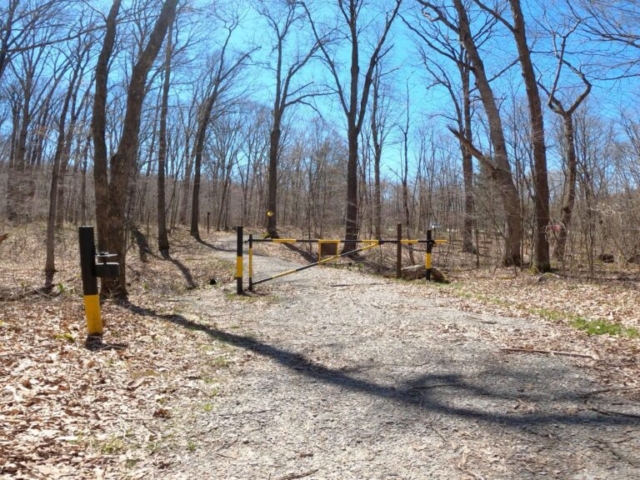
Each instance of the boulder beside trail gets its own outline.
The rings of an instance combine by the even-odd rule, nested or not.
[[[426,269],[424,265],[420,264],[402,268],[401,273],[402,279],[407,280],[413,280],[424,279],[426,274]],[[439,283],[449,283],[442,272],[438,269],[432,266],[431,271],[431,281]]]

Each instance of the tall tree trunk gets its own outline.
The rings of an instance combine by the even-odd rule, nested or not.
[[[575,145],[575,135],[572,112],[566,112],[561,116],[563,117],[564,133],[567,151],[567,161],[566,166],[567,172],[565,182],[565,196],[563,200],[560,230],[558,233],[557,245],[554,253],[557,260],[563,261],[564,259],[568,234],[568,230],[571,224],[576,195],[577,167],[577,159]]]
[[[460,40],[464,46],[474,67],[476,83],[488,119],[490,139],[493,146],[493,162],[475,148],[463,136],[461,139],[461,132],[457,132],[458,139],[464,143],[466,148],[488,167],[491,177],[497,185],[502,197],[506,218],[505,233],[505,249],[502,263],[506,266],[521,264],[521,255],[520,248],[522,243],[523,231],[517,190],[514,183],[508,158],[506,141],[498,106],[481,58],[470,30],[470,22],[465,8],[461,0],[453,0],[454,6],[458,16]]]
[[[409,144],[408,140],[409,132],[409,104],[408,87],[407,89],[407,113],[405,125],[402,131],[403,137],[403,150],[404,163],[402,181],[402,192],[404,212],[404,218],[407,238],[411,238],[413,227],[411,220],[411,215],[409,205],[409,194],[408,175],[409,165],[408,156]],[[409,246],[408,249],[411,266],[415,264],[414,250],[412,246]]]
[[[461,147],[464,189],[464,204],[463,241],[463,251],[469,253],[477,253],[476,249],[473,244],[473,235],[475,228],[475,207],[473,183],[473,158],[470,152],[463,145]],[[462,133],[469,143],[473,143],[473,136],[471,124],[472,117],[471,110],[470,70],[466,64],[460,68],[462,83],[462,117],[463,129]]]
[[[218,98],[218,84],[215,85],[214,91],[205,101],[200,109],[200,113],[196,138],[196,144],[194,150],[194,176],[192,198],[191,220],[190,233],[196,239],[200,240],[199,229],[200,195],[201,169],[202,160],[207,130],[209,125],[213,108]]]
[[[29,218],[28,198],[33,180],[27,160],[27,142],[28,128],[31,122],[31,111],[30,107],[32,92],[33,71],[30,68],[26,73],[27,77],[24,81],[24,96],[22,102],[20,127],[17,134],[14,152],[15,157],[12,161],[12,169],[10,170],[7,209],[8,213],[8,220],[12,222],[19,221],[25,221]]]
[[[167,125],[168,101],[170,86],[171,63],[172,49],[172,37],[173,31],[171,23],[168,29],[166,51],[164,70],[164,79],[162,91],[162,96],[160,118],[158,169],[157,187],[158,191],[157,210],[158,234],[158,245],[160,253],[164,256],[167,256],[170,248],[167,231],[166,222],[166,193],[165,180],[167,149]]]
[[[321,40],[311,16],[307,9],[307,14],[311,22],[311,27],[320,49],[334,79],[339,95],[339,99],[345,115],[347,126],[348,153],[347,172],[346,216],[345,221],[346,227],[345,242],[342,253],[349,253],[356,249],[359,222],[358,217],[358,145],[359,137],[365,117],[375,69],[381,60],[389,51],[389,47],[385,47],[387,36],[402,4],[402,0],[395,0],[392,7],[385,12],[385,21],[368,61],[367,67],[362,79],[362,88],[360,88],[360,36],[365,28],[359,21],[359,16],[363,9],[361,2],[354,0],[338,2],[341,17],[345,22],[345,28],[343,33],[350,43],[350,63],[349,85],[344,84],[340,79],[335,59],[330,55],[325,47],[325,42]]]
[[[343,249],[343,253],[347,253],[351,251],[355,250],[358,236],[358,180],[357,176],[358,160],[358,141],[359,133],[356,127],[353,125],[349,127],[348,136],[348,157],[347,170],[346,225],[345,243]]]
[[[546,272],[551,269],[549,251],[549,245],[546,234],[550,220],[549,205],[549,192],[543,111],[534,69],[531,59],[531,55],[526,36],[526,27],[521,7],[520,0],[509,0],[514,20],[514,24],[512,30],[516,43],[527,95],[531,127],[531,139],[533,150],[535,201],[535,229],[533,262],[532,267],[539,272]]]
[[[141,117],[141,112],[146,91],[146,82],[147,76],[160,49],[169,26],[173,21],[178,0],[166,0],[150,36],[148,43],[133,69],[127,93],[127,103],[122,136],[116,153],[111,159],[111,177],[109,193],[109,209],[108,217],[109,225],[108,248],[110,252],[116,253],[120,267],[119,279],[103,281],[102,288],[106,293],[121,298],[127,298],[126,279],[126,255],[125,204],[127,196],[128,181],[137,163],[139,134]]]
[[[378,121],[380,93],[380,73],[377,69],[373,84],[374,89],[373,94],[371,112],[371,133],[373,144],[374,185],[373,204],[373,216],[374,232],[375,238],[380,239],[382,235],[382,212],[380,167],[382,152],[383,140],[381,130],[383,127]],[[366,188],[366,180],[363,184],[363,188]]]
[[[583,72],[576,68],[569,62],[565,58],[566,43],[569,35],[561,35],[560,47],[556,54],[559,61],[553,85],[550,91],[546,91],[549,96],[548,104],[551,110],[562,118],[563,124],[563,133],[566,151],[566,168],[563,203],[562,207],[560,229],[554,254],[557,260],[564,262],[568,232],[571,225],[576,195],[577,171],[577,158],[574,121],[573,116],[578,107],[584,102],[590,93],[592,86]],[[560,99],[555,96],[563,64],[567,66],[578,75],[586,87],[568,109],[564,108]]]
[[[114,0],[106,20],[106,29],[103,45],[97,61],[95,79],[96,84],[94,98],[93,112],[91,125],[94,148],[94,182],[96,209],[96,222],[98,242],[98,251],[106,251],[108,232],[108,215],[109,193],[107,148],[106,141],[106,113],[108,73],[109,63],[114,47],[116,33],[117,17],[122,0]]]
[[[101,295],[112,295],[118,298],[127,298],[126,279],[126,251],[125,210],[129,179],[136,164],[142,105],[144,100],[147,76],[160,49],[169,25],[173,20],[178,0],[165,0],[146,47],[133,68],[127,92],[127,102],[122,135],[116,153],[112,156],[110,164],[110,180],[108,186],[108,203],[96,207],[97,212],[106,207],[108,211],[103,229],[107,234],[105,245],[108,251],[116,254],[120,267],[120,274],[118,279],[102,279]],[[120,0],[114,0],[113,32],[115,36],[115,20]],[[106,88],[102,99],[106,100]],[[106,87],[106,74],[104,85]]]
[[[76,89],[75,86],[80,70],[79,66],[74,66],[73,72],[63,104],[59,119],[58,132],[58,136],[52,169],[51,180],[49,204],[49,209],[47,221],[46,246],[45,275],[45,289],[52,289],[55,270],[55,225],[58,197],[58,191],[60,167],[65,148],[65,127],[67,114],[71,101]]]
[[[279,238],[277,230],[277,201],[278,163],[279,149],[281,134],[281,117],[278,112],[274,112],[274,121],[272,130],[270,134],[268,189],[268,193],[267,232],[271,238]]]

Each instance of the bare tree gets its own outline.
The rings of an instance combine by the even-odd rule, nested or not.
[[[91,126],[94,151],[94,172],[96,205],[101,207],[96,209],[96,224],[98,236],[98,250],[105,251],[107,247],[108,228],[107,217],[108,213],[107,208],[109,200],[108,195],[108,167],[106,133],[106,117],[109,64],[113,52],[116,36],[117,18],[121,4],[121,0],[114,0],[110,10],[105,20],[105,34],[102,47],[96,65],[94,102],[93,107]]]
[[[521,67],[528,103],[531,133],[531,141],[533,153],[533,171],[535,211],[535,225],[532,267],[539,272],[546,272],[551,269],[547,233],[547,229],[550,220],[549,203],[549,193],[545,139],[544,118],[535,72],[531,57],[531,50],[527,38],[527,30],[520,0],[509,0],[513,22],[511,24],[498,9],[489,7],[479,0],[474,0],[476,4],[492,15],[510,31],[516,43],[519,61]]]
[[[371,138],[373,145],[373,159],[374,177],[373,202],[373,225],[375,238],[382,238],[382,203],[381,180],[381,165],[383,149],[390,132],[389,117],[391,106],[391,97],[385,89],[386,85],[383,84],[383,73],[381,63],[376,65],[372,79],[372,94],[370,120]]]
[[[554,255],[557,260],[564,261],[568,232],[571,225],[576,196],[577,164],[577,159],[575,139],[574,113],[590,94],[592,86],[582,71],[573,65],[566,59],[565,55],[568,37],[576,30],[579,22],[565,34],[556,34],[559,39],[559,46],[554,36],[555,53],[558,60],[558,64],[552,86],[548,89],[540,84],[549,97],[548,104],[550,109],[561,117],[563,126],[564,147],[566,152],[565,165],[565,179],[563,201],[561,212],[560,228]],[[559,83],[564,65],[579,77],[584,85],[584,89],[574,100],[569,107],[565,107],[559,93]]]
[[[164,76],[162,87],[160,115],[158,160],[157,187],[158,191],[157,210],[158,234],[158,246],[159,250],[163,256],[167,256],[170,248],[166,224],[166,191],[165,182],[167,147],[167,125],[168,103],[171,78],[171,63],[173,47],[173,34],[172,23],[168,28],[167,40],[165,50]]]
[[[580,29],[592,39],[598,41],[604,45],[604,50],[591,44],[589,48],[593,48],[593,56],[600,65],[604,67],[603,78],[611,80],[627,77],[637,77],[640,73],[636,70],[640,63],[640,11],[636,0],[580,0],[576,2],[567,1],[567,5],[574,16],[580,20]]]
[[[402,183],[402,193],[404,212],[404,221],[406,229],[406,235],[408,238],[412,238],[411,232],[413,227],[411,219],[410,199],[409,190],[409,143],[410,121],[410,105],[411,105],[409,88],[407,84],[406,93],[406,108],[404,125],[400,127],[402,132],[403,154]],[[411,264],[415,264],[414,252],[411,246],[409,248],[409,256]]]
[[[520,214],[518,195],[511,172],[503,126],[495,96],[487,73],[472,32],[467,9],[461,0],[453,0],[455,18],[451,17],[440,5],[428,1],[418,0],[426,9],[423,14],[431,21],[441,22],[458,36],[459,40],[464,46],[472,66],[476,85],[480,95],[488,121],[490,139],[493,149],[493,156],[485,154],[468,140],[462,132],[450,127],[451,131],[465,147],[488,171],[492,179],[498,187],[502,198],[506,219],[505,234],[505,250],[502,262],[505,266],[521,264],[521,246],[523,234],[521,212]]]
[[[58,122],[58,135],[52,168],[48,218],[47,223],[45,277],[45,288],[50,289],[53,285],[53,279],[55,271],[55,260],[54,249],[56,213],[58,209],[60,173],[65,151],[66,127],[67,116],[72,100],[77,94],[78,85],[84,66],[83,59],[91,48],[91,42],[78,42],[77,49],[66,61],[65,69],[72,69]]]
[[[51,106],[58,82],[62,77],[63,62],[56,61],[56,56],[49,49],[27,49],[9,64],[12,76],[16,79],[10,88],[15,94],[13,131],[13,141],[9,172],[9,181],[7,191],[7,217],[11,222],[32,220],[32,203],[35,192],[35,172],[40,165],[44,139],[36,133],[47,124]],[[43,31],[31,32],[34,36],[43,35]]]
[[[98,167],[98,157],[96,157],[94,172],[95,184],[108,189],[108,194],[99,198],[96,188],[96,215],[99,226],[101,221],[105,223],[98,230],[106,233],[105,246],[109,251],[117,254],[120,267],[120,277],[114,280],[103,279],[101,295],[111,294],[120,298],[126,298],[127,294],[126,286],[125,209],[129,179],[137,160],[141,112],[145,94],[147,76],[162,45],[166,32],[174,17],[178,0],[166,0],[157,19],[144,50],[133,67],[127,91],[127,102],[122,134],[118,147],[110,162],[110,176],[106,176],[106,164]],[[98,108],[94,110],[94,116],[104,116],[104,108],[98,103],[106,100],[106,71],[115,35],[116,19],[121,0],[115,0],[107,20],[107,35],[97,68],[100,69],[100,80],[96,79],[96,104]],[[98,137],[104,138],[104,130],[100,131],[97,125],[94,132],[95,149],[103,148]],[[103,214],[98,217],[98,212],[104,209],[108,211],[106,218]],[[105,155],[99,160],[107,160]]]
[[[339,65],[335,55],[332,55],[318,30],[316,23],[308,9],[307,10],[313,32],[318,43],[326,64],[334,81],[336,92],[346,118],[348,146],[346,226],[346,241],[342,253],[352,252],[356,247],[355,242],[358,236],[358,140],[364,121],[376,65],[390,52],[391,46],[385,46],[387,37],[402,4],[402,0],[394,0],[388,9],[384,11],[384,21],[378,32],[377,40],[372,41],[373,49],[368,56],[366,68],[361,79],[360,57],[363,53],[364,40],[361,36],[367,27],[374,27],[375,23],[363,16],[370,10],[363,8],[365,0],[337,0],[337,6],[344,25],[340,33],[347,39],[349,50],[349,74],[346,81],[340,76]]]
[[[283,6],[281,1],[270,1],[260,0],[258,10],[261,16],[265,18],[275,36],[275,43],[271,49],[275,54],[275,94],[273,98],[272,126],[270,136],[269,162],[267,232],[273,238],[278,238],[277,225],[277,206],[278,162],[282,132],[282,124],[286,109],[296,104],[306,103],[310,98],[318,94],[308,90],[312,83],[311,82],[300,85],[292,85],[294,79],[314,55],[320,47],[320,43],[327,39],[318,39],[308,48],[298,49],[292,60],[287,64],[287,59],[292,55],[286,51],[288,38],[295,24],[301,22],[304,18],[304,14],[297,11],[298,2],[289,2]]]
[[[439,25],[432,22],[416,22],[403,17],[404,22],[412,32],[416,34],[421,41],[418,47],[423,63],[435,85],[439,85],[445,88],[453,103],[455,115],[444,114],[446,118],[455,122],[457,129],[469,143],[473,143],[472,119],[473,115],[472,106],[472,95],[475,91],[471,83],[472,75],[472,66],[464,45],[460,42],[452,42],[446,30],[442,31]],[[473,244],[473,236],[475,225],[475,208],[473,178],[473,158],[470,151],[459,141],[462,161],[464,184],[465,207],[463,231],[463,251],[476,254],[476,249]],[[487,40],[491,38],[496,21],[495,19],[487,17],[474,35],[474,43],[479,47]],[[442,58],[447,59],[454,64],[459,77],[458,82],[453,78],[448,68],[440,62]],[[437,57],[432,56],[432,52],[436,53]]]
[[[73,11],[76,2],[62,2],[58,0],[5,0],[4,5],[0,5],[0,80],[2,78],[7,66],[15,55],[31,50],[38,49],[75,38],[84,34],[90,28],[85,28],[81,22],[76,25],[80,27],[76,32],[67,26],[67,19],[79,15]]]
[[[208,128],[211,121],[214,108],[218,106],[219,110],[216,115],[220,114],[223,107],[218,105],[222,95],[230,89],[241,70],[246,64],[255,49],[239,54],[230,61],[228,57],[230,41],[234,32],[238,26],[238,22],[235,20],[224,27],[227,33],[217,57],[211,59],[212,64],[210,68],[209,82],[206,87],[207,91],[206,96],[198,108],[198,123],[193,154],[194,158],[194,175],[190,233],[194,238],[199,239],[200,195],[201,169],[203,155]]]

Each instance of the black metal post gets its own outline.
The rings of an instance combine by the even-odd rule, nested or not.
[[[253,235],[250,233],[248,241],[248,267],[249,285],[248,289],[251,293],[253,290]]]
[[[243,227],[241,226],[236,227],[237,233],[237,248],[236,271],[237,295],[244,295],[243,286]]]
[[[402,236],[402,224],[398,222],[397,227],[397,250],[396,273],[396,278],[399,279],[401,278],[402,260],[402,242],[401,244]]]

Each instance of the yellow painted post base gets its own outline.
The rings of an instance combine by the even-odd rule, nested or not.
[[[84,295],[85,311],[87,322],[88,335],[103,335],[103,328],[101,318],[99,295]]]

